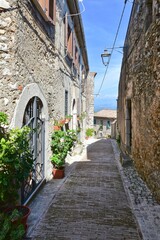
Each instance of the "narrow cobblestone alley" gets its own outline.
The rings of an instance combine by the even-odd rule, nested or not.
[[[62,185],[52,202],[48,210],[37,226],[31,234],[32,240],[49,240],[57,239],[80,240],[98,239],[105,240],[105,239],[112,240],[125,240],[140,239],[137,226],[129,204],[117,166],[110,140],[103,139],[91,144],[87,148],[87,158],[85,157],[82,161],[78,162],[76,166],[64,183]]]

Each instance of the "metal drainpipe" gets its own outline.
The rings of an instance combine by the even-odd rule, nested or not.
[[[44,12],[46,13],[48,9],[47,10],[46,4],[46,0],[42,1],[44,2]]]
[[[80,48],[80,68],[79,83],[79,106],[80,110],[79,108],[80,115],[81,114],[82,106],[81,102],[82,104],[82,53]],[[83,139],[81,139],[83,135],[80,131],[80,141]],[[82,126],[83,128],[83,122],[81,122]]]

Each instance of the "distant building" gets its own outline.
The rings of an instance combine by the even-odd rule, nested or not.
[[[130,20],[124,46],[124,53],[121,71],[121,75],[119,84],[118,105],[118,128],[120,136],[121,145],[121,149],[132,158],[137,169],[152,191],[158,200],[160,201],[160,46],[160,0],[147,0],[143,1],[135,0],[133,4]]]
[[[97,73],[93,72],[90,72],[88,75],[86,82],[85,94],[86,96],[86,128],[93,128],[94,124],[94,80]]]
[[[98,137],[107,137],[109,134],[111,137],[111,124],[116,120],[117,116],[117,111],[115,110],[103,109],[105,110],[102,110],[98,112],[94,113],[94,124],[95,136]]]

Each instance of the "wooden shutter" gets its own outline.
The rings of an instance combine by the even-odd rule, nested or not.
[[[45,0],[46,4],[47,12],[47,16],[55,25],[56,17],[56,0]]]
[[[54,18],[54,0],[49,0],[49,9],[48,13],[50,18],[53,20]]]
[[[48,7],[46,5],[46,1],[44,0],[39,0],[39,4],[40,4],[44,12],[46,11],[46,7]]]
[[[73,34],[71,30],[68,41],[68,51],[71,56],[73,56]]]
[[[67,14],[66,12],[64,19],[64,43],[66,48],[67,48],[68,38],[68,21]]]

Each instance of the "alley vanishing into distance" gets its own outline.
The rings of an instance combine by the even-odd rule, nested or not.
[[[57,188],[57,192],[49,205],[48,209],[39,222],[29,235],[34,240],[54,240],[58,239],[79,240],[99,239],[104,240],[120,240],[124,239],[129,240],[135,240],[140,239],[140,231],[137,225],[124,189],[120,174],[118,168],[110,139],[102,139],[88,145],[86,155],[81,161],[77,162],[72,170],[61,186]],[[52,186],[50,182],[50,187],[49,191],[51,191]],[[46,191],[44,195],[48,195]]]

